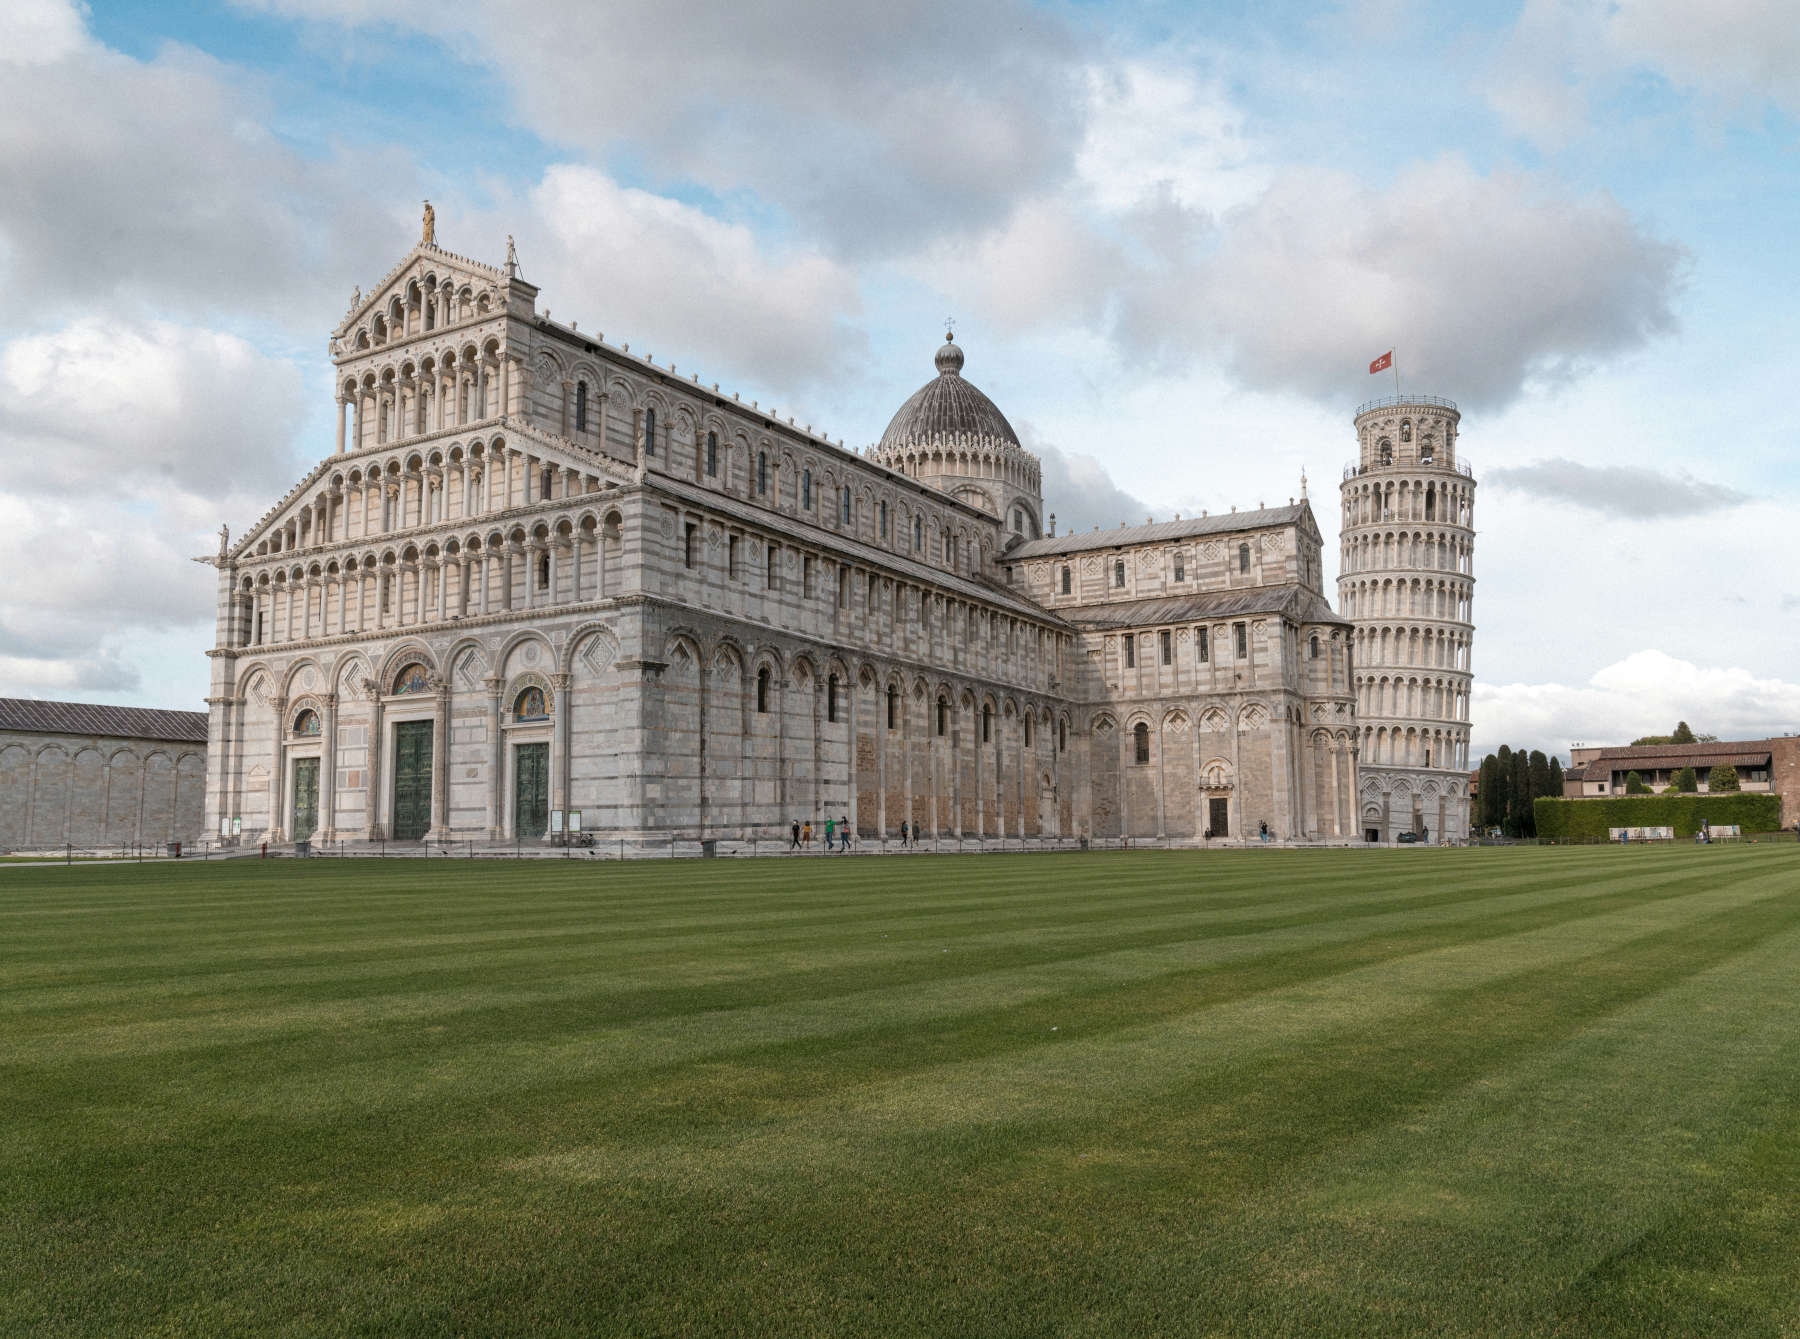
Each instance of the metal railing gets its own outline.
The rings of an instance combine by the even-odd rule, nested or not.
[[[1445,409],[1455,412],[1459,412],[1457,404],[1448,398],[1426,395],[1398,395],[1378,398],[1364,403],[1356,409],[1354,416],[1358,417],[1373,410],[1418,405]]]
[[[1465,461],[1459,460],[1448,463],[1432,461],[1395,462],[1384,465],[1363,465],[1357,460],[1352,460],[1343,468],[1342,479],[1346,480],[1366,474],[1381,472],[1405,473],[1420,469],[1445,470],[1473,479],[1472,466]]]

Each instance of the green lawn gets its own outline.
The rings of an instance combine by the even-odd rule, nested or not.
[[[1800,857],[1791,846],[1199,853],[635,863],[246,862],[0,871],[0,1335],[114,1334],[1427,1335],[1792,1335],[1800,1332]]]

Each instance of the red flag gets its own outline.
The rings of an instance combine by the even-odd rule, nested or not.
[[[1393,363],[1393,351],[1390,350],[1369,364],[1369,374],[1376,374],[1391,367]]]

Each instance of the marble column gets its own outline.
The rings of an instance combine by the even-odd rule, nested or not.
[[[488,714],[489,763],[487,819],[489,840],[499,840],[503,834],[504,739],[501,724],[501,699],[504,683],[498,675],[484,677],[484,682],[489,695]]]
[[[269,826],[266,839],[272,843],[283,840],[285,810],[286,782],[285,769],[286,763],[287,701],[285,697],[277,696],[270,699],[274,722],[271,767],[269,786]]]
[[[322,731],[318,802],[319,812],[317,839],[322,842],[336,840],[335,819],[335,780],[337,737],[337,697],[335,693],[326,693],[322,699]]]
[[[550,753],[551,780],[550,809],[563,811],[565,833],[568,822],[571,742],[569,736],[571,715],[570,692],[573,676],[568,674],[553,674],[550,678],[554,693],[553,726]]]

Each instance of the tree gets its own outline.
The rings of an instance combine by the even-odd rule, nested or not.
[[[1521,816],[1522,835],[1536,837],[1536,827],[1535,798],[1560,792],[1560,787],[1553,791],[1551,785],[1551,770],[1549,760],[1541,750],[1531,750],[1527,765],[1527,792]]]
[[[1735,767],[1729,765],[1721,764],[1713,767],[1709,772],[1708,789],[1713,793],[1740,791],[1739,779]]]
[[[1629,795],[1639,795],[1649,793],[1649,788],[1644,782],[1640,774],[1636,770],[1632,770],[1627,773],[1625,780],[1625,793]]]
[[[1696,770],[1691,767],[1683,767],[1676,770],[1671,777],[1670,791],[1676,793],[1696,793],[1698,789],[1698,780]]]
[[[1497,757],[1490,753],[1483,760],[1479,768],[1478,795],[1479,812],[1477,822],[1484,828],[1501,826],[1503,815],[1504,789],[1503,773]]]
[[[1559,797],[1563,794],[1565,775],[1558,755],[1550,757],[1549,776],[1550,787],[1547,793],[1553,797]]]
[[[1717,741],[1717,735],[1697,735],[1686,721],[1679,721],[1674,731],[1667,735],[1646,735],[1633,740],[1631,747],[1678,745]]]

